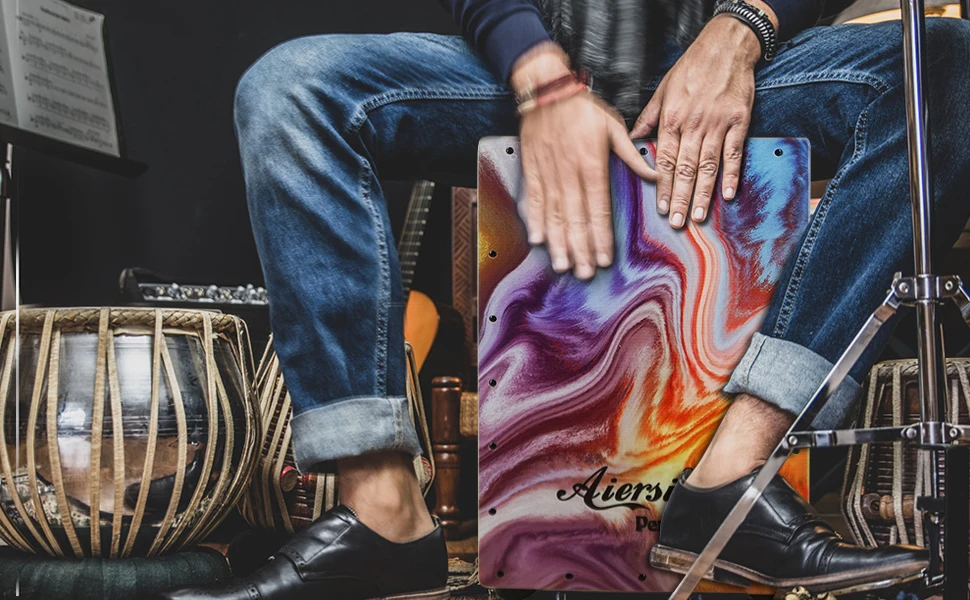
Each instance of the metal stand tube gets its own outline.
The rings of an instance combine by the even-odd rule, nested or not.
[[[968,597],[970,548],[965,532],[970,528],[970,511],[967,500],[970,490],[970,448],[963,446],[951,446],[946,451],[946,485],[945,506],[947,539],[944,547],[946,576],[943,592],[944,599],[964,599]]]
[[[888,316],[896,310],[901,299],[916,307],[919,339],[918,349],[921,420],[918,432],[911,428],[899,432],[934,455],[933,466],[937,454],[962,437],[962,428],[951,426],[947,430],[942,420],[946,413],[946,373],[942,331],[937,326],[937,306],[945,298],[954,298],[966,318],[970,312],[970,296],[959,287],[959,279],[937,277],[933,274],[932,249],[932,189],[928,156],[930,146],[928,109],[924,101],[922,82],[923,65],[922,48],[926,30],[923,0],[900,0],[903,20],[903,38],[906,86],[905,94],[911,191],[915,276],[904,281],[898,275],[888,299],[873,315],[834,366],[829,375],[743,495],[699,555],[671,596],[671,600],[686,600],[701,578],[705,576],[793,447],[808,438],[831,446],[840,442],[839,432],[817,432],[813,435],[803,433],[830,395],[829,387],[837,386]],[[933,468],[929,497],[921,498],[932,549],[940,549],[942,520],[946,512],[941,499],[939,475]],[[947,503],[959,505],[964,517],[955,519],[947,529],[948,547],[966,544],[966,495],[949,493]],[[931,552],[931,562],[924,584],[934,587],[944,578],[941,552]],[[961,598],[967,598],[965,578],[960,578],[966,567],[966,551],[961,554],[947,555],[954,573],[962,584]],[[870,441],[866,437],[881,438],[883,431],[861,432],[854,441]],[[956,458],[963,477],[968,476],[963,460]],[[958,587],[948,577],[945,585]],[[953,560],[963,561],[962,568],[954,565]]]
[[[901,0],[904,50],[906,115],[909,146],[908,150],[912,207],[913,211],[914,251],[917,277],[932,274],[931,243],[932,239],[931,224],[932,199],[930,173],[926,150],[929,144],[929,124],[927,108],[925,104],[922,83],[923,62],[922,49],[925,32],[924,0]]]
[[[929,117],[923,90],[923,41],[925,34],[924,0],[901,0],[902,10],[906,89],[905,93],[913,227],[914,239],[915,275],[917,279],[933,275],[932,246],[932,188],[928,152],[930,145]],[[919,376],[921,407],[924,421],[939,422],[945,405],[941,393],[945,393],[945,368],[942,352],[942,344],[936,324],[936,298],[919,298],[917,301]]]
[[[905,93],[915,266],[915,279],[933,276],[932,245],[932,183],[928,156],[931,146],[928,108],[926,104],[923,85],[923,43],[925,36],[924,0],[901,0],[905,75]],[[923,432],[932,432],[945,414],[946,372],[942,334],[938,328],[936,315],[938,299],[934,297],[918,297],[915,306],[917,318],[920,404]],[[929,530],[931,550],[939,548],[941,540],[939,522],[943,515],[930,510],[924,515]],[[929,484],[929,496],[938,498],[941,492],[938,472],[933,468]],[[943,572],[942,557],[931,551],[930,574]],[[924,444],[943,446],[945,442],[931,434],[920,438]],[[938,450],[929,449],[932,464],[936,464]]]

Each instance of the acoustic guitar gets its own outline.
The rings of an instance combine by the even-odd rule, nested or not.
[[[434,190],[434,182],[420,180],[413,187],[398,248],[399,260],[406,304],[404,327],[405,338],[412,346],[419,372],[427,357],[438,333],[440,314],[433,301],[425,293],[410,290]],[[137,303],[186,305],[204,304],[237,312],[243,307],[261,307],[263,313],[269,301],[266,289],[251,284],[244,286],[221,286],[214,284],[196,284],[174,283],[174,278],[136,267],[126,269],[122,272],[119,283],[123,296]]]
[[[399,261],[406,305],[404,321],[404,336],[413,348],[417,370],[420,371],[431,349],[438,331],[440,315],[433,301],[425,294],[419,291],[410,290],[416,267],[421,243],[434,190],[434,183],[429,181],[418,181],[413,187],[400,240],[398,246]]]

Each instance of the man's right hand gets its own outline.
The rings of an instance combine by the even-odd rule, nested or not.
[[[596,266],[607,267],[612,263],[614,246],[609,173],[609,154],[611,150],[643,179],[656,182],[656,172],[648,166],[632,142],[618,113],[587,91],[560,101],[536,108],[523,116],[520,125],[522,164],[527,190],[527,222],[530,244],[547,244],[555,272],[563,273],[572,268],[577,279],[589,279],[595,274]],[[523,56],[514,67],[511,79],[512,88],[519,93],[568,74],[569,68],[564,53],[554,44],[544,44]]]

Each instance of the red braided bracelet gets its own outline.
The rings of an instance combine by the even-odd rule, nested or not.
[[[577,72],[568,74],[527,90],[516,97],[518,104],[518,112],[520,116],[525,114],[539,107],[566,99],[589,88],[588,82],[589,78],[585,69]]]
[[[521,104],[530,100],[534,100],[538,97],[547,93],[576,82],[589,86],[589,76],[587,71],[581,69],[575,72],[572,72],[532,88],[526,90],[521,93],[516,95],[516,103]]]

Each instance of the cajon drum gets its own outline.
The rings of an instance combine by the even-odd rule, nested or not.
[[[529,246],[524,221],[525,190],[516,138],[486,138],[480,144],[479,195],[480,579],[485,586],[503,589],[626,591],[671,591],[679,577],[649,567],[649,551],[658,538],[663,509],[677,477],[700,458],[730,401],[721,391],[762,322],[785,263],[807,226],[809,214],[809,144],[803,139],[749,139],[737,199],[728,203],[717,194],[706,220],[675,231],[656,209],[656,185],[642,181],[615,156],[610,164],[616,261],[587,282],[553,272],[546,248]],[[790,458],[784,473],[803,495],[808,494],[808,459],[804,452]],[[655,144],[647,141],[636,143],[646,160],[653,164]]]

